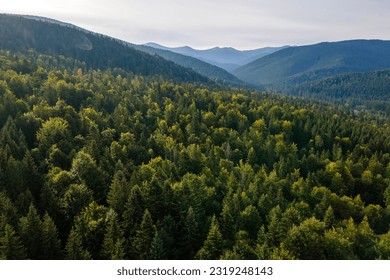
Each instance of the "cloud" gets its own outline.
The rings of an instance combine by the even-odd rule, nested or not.
[[[153,41],[171,46],[190,45],[195,47],[228,46],[247,49],[269,45],[302,44],[357,38],[371,38],[390,39],[390,29],[388,29],[388,16],[390,12],[390,2],[386,0],[313,0],[212,0],[109,0],[70,0],[66,1],[58,0],[3,0],[0,10],[17,13],[27,13],[51,17],[76,24],[88,29],[136,43],[140,43]]]

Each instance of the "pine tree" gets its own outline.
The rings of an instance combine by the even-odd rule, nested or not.
[[[119,171],[115,173],[114,177],[107,196],[107,201],[111,208],[121,217],[123,213],[124,209],[124,205],[126,204],[129,194],[130,188],[129,184],[123,172],[124,171],[119,170]]]
[[[61,259],[62,254],[61,249],[61,242],[58,235],[58,231],[56,226],[51,218],[48,213],[45,213],[42,225],[42,247],[43,259],[51,260],[60,259]]]
[[[26,246],[28,255],[32,259],[41,259],[45,256],[42,255],[42,223],[40,218],[33,204],[30,204],[29,211],[26,216],[21,218],[19,224],[20,234],[22,242]]]
[[[128,236],[132,236],[135,231],[137,226],[140,222],[144,213],[143,200],[142,195],[140,189],[136,184],[131,190],[126,203],[124,206],[125,210],[123,213],[123,227],[125,230]]]
[[[27,258],[26,251],[25,247],[22,244],[19,237],[16,233],[12,226],[8,224],[7,223],[4,227],[4,231],[0,237],[0,259],[15,260],[22,260]]]
[[[214,260],[219,259],[222,253],[222,251],[224,247],[224,240],[222,235],[220,231],[218,222],[215,216],[213,216],[209,232],[203,246],[198,252],[196,256],[197,259],[210,260]]]
[[[82,242],[82,239],[79,233],[74,229],[73,228],[70,232],[65,249],[66,253],[66,259],[73,260],[87,260],[91,259],[91,255],[88,251],[88,250],[84,249]]]
[[[194,211],[192,207],[190,207],[187,212],[186,220],[184,222],[184,230],[183,245],[183,249],[182,249],[185,254],[185,258],[188,259],[192,259],[194,256],[199,247],[199,225],[196,218]]]
[[[132,249],[135,258],[140,259],[150,259],[150,252],[153,239],[154,238],[156,229],[154,224],[150,213],[147,208],[144,213],[140,227],[136,232],[135,236],[132,240]]]
[[[155,260],[161,260],[166,259],[166,254],[163,241],[158,230],[156,230],[151,244],[150,253],[150,259]]]
[[[117,214],[113,210],[109,210],[111,211],[107,215],[109,220],[107,225],[103,243],[102,248],[102,252],[101,254],[104,259],[125,259],[125,240],[123,236],[123,232],[118,221]]]

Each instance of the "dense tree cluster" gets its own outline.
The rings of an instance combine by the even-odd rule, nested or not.
[[[347,104],[348,107],[358,111],[370,111],[383,114],[389,117],[390,113],[389,91],[390,87],[390,70],[381,70],[372,72],[358,73],[340,74],[325,78],[315,78],[307,76],[289,79],[287,82],[283,82],[273,85],[274,89],[281,91],[290,95],[299,96],[325,101],[336,104]]]
[[[319,103],[262,93],[203,87],[195,84],[170,82],[160,78],[148,79],[115,69],[110,71],[85,70],[83,63],[61,57],[50,57],[34,54],[25,56],[2,52],[0,58],[0,256],[4,259],[318,259],[390,259],[390,129],[387,122],[367,114],[358,114]]]

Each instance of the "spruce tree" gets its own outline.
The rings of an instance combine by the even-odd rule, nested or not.
[[[15,260],[22,260],[27,258],[26,251],[25,247],[23,246],[19,237],[16,233],[12,226],[8,224],[7,223],[4,227],[4,232],[1,234],[0,239],[0,259]]]
[[[124,206],[127,201],[130,189],[129,183],[128,182],[123,172],[124,171],[119,170],[115,174],[108,193],[107,197],[107,201],[111,208],[121,217],[124,210]]]
[[[42,232],[42,223],[38,213],[35,207],[30,203],[29,211],[26,216],[21,218],[19,224],[20,234],[22,242],[26,246],[28,255],[32,259],[40,259],[44,258],[42,250],[42,243],[43,239]]]
[[[140,259],[150,259],[150,252],[153,239],[154,238],[156,229],[154,224],[150,213],[147,208],[144,213],[140,227],[136,232],[135,236],[132,240],[132,249],[135,258]]]
[[[60,259],[62,255],[61,250],[61,243],[56,225],[55,226],[54,222],[47,212],[45,213],[42,225],[42,247],[43,259],[51,260]]]
[[[220,231],[218,222],[215,216],[213,216],[209,232],[203,246],[198,252],[196,256],[197,259],[210,260],[214,260],[219,259],[222,253],[222,251],[224,247],[224,240],[222,235]]]
[[[107,225],[102,247],[102,252],[101,254],[104,259],[125,259],[125,240],[123,236],[123,231],[118,221],[117,214],[111,209],[107,215],[109,220]]]
[[[66,259],[73,260],[87,260],[91,259],[91,255],[88,251],[88,250],[84,249],[82,242],[82,239],[79,232],[78,232],[74,229],[73,228],[70,232],[65,249],[66,253]]]

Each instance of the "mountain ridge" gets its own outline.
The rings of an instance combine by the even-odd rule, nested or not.
[[[128,43],[108,36],[96,33],[79,28],[71,27],[56,23],[44,18],[38,17],[33,19],[20,15],[0,14],[0,49],[9,50],[15,52],[23,52],[33,49],[40,53],[54,55],[61,55],[79,60],[85,62],[88,68],[97,69],[120,68],[126,71],[145,76],[160,75],[166,78],[185,81],[206,83],[211,82],[208,78],[188,68],[185,68],[171,61],[166,60],[159,56],[154,56],[130,47]]]
[[[249,83],[257,85],[265,85],[286,80],[290,78],[315,79],[332,75],[337,74],[357,72],[365,72],[390,68],[390,41],[378,40],[366,40],[360,39],[335,42],[324,42],[312,45],[286,48],[256,60],[237,69],[233,73],[239,78]]]
[[[181,54],[194,57],[203,61],[217,66],[231,72],[237,68],[250,62],[279,50],[287,47],[288,46],[276,47],[269,47],[261,48],[250,50],[238,50],[234,48],[230,47],[215,47],[208,49],[202,50],[198,50],[188,46],[170,48],[159,44],[150,42],[143,45],[152,47],[167,50]]]

